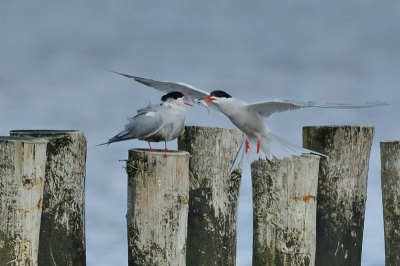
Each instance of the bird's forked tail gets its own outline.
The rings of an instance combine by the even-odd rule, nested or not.
[[[302,154],[314,154],[326,157],[326,155],[310,150],[301,147],[291,143],[269,132],[266,136],[261,137],[260,144],[260,150],[257,154],[257,139],[253,139],[247,138],[251,149],[246,152],[245,147],[245,143],[246,139],[244,139],[242,144],[239,149],[234,162],[230,170],[229,175],[241,162],[242,166],[246,162],[250,164],[255,161],[261,158],[271,160],[274,158],[278,159],[282,159],[288,157],[292,155],[299,156]]]

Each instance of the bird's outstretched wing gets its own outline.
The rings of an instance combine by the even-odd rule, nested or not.
[[[184,99],[193,103],[199,104],[204,106],[204,103],[199,103],[199,100],[204,97],[209,95],[209,93],[195,88],[189,85],[183,83],[175,82],[159,81],[146,78],[138,77],[125,74],[109,70],[108,71],[133,79],[138,82],[145,85],[165,93],[175,92],[175,91],[183,93],[183,94],[188,93],[188,96]]]
[[[304,108],[313,107],[324,108],[343,109],[366,108],[373,107],[389,105],[383,102],[377,101],[373,102],[369,102],[365,104],[352,104],[334,103],[306,101],[298,101],[287,99],[275,99],[272,100],[250,104],[247,107],[250,111],[259,113],[263,117],[267,118],[271,116],[276,113],[295,110]]]

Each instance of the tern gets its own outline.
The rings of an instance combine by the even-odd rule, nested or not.
[[[100,144],[96,146],[104,145],[127,140],[136,139],[147,141],[149,146],[149,151],[155,151],[151,146],[150,142],[156,142],[165,141],[165,147],[164,151],[168,151],[167,145],[167,141],[175,139],[184,133],[184,123],[186,115],[186,109],[184,105],[192,105],[182,99],[189,94],[187,94],[175,91],[162,96],[160,104],[154,105],[149,102],[147,106],[138,110],[136,115],[132,118],[128,117],[129,122],[125,125],[125,129],[120,132],[105,143]]]
[[[378,101],[361,104],[350,104],[292,100],[288,99],[275,99],[249,104],[234,98],[227,93],[221,90],[216,90],[209,93],[195,88],[184,83],[160,81],[128,75],[117,72],[111,71],[163,92],[168,92],[177,91],[188,94],[187,99],[192,102],[211,108],[227,116],[234,125],[245,134],[245,138],[238,152],[230,172],[244,159],[245,154],[248,154],[247,158],[249,159],[250,163],[258,158],[263,157],[269,160],[274,158],[281,159],[293,155],[300,155],[304,153],[313,153],[322,156],[326,156],[320,153],[306,149],[291,143],[277,136],[271,132],[263,120],[269,118],[276,113],[301,109],[310,107],[344,109],[365,108],[388,105],[386,103]],[[251,149],[254,152],[250,153]]]

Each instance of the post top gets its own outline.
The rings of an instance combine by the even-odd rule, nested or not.
[[[55,137],[60,137],[71,134],[80,134],[84,132],[81,130],[11,130],[9,135],[16,136],[32,136],[41,138],[45,138],[50,137],[50,138]]]
[[[185,130],[194,130],[211,131],[223,131],[230,132],[232,134],[236,133],[239,134],[243,134],[240,130],[236,129],[225,128],[221,127],[216,127],[198,126],[185,126]]]
[[[382,141],[379,143],[384,144],[400,144],[400,140],[389,140],[385,141]]]
[[[0,141],[13,142],[19,142],[36,143],[47,143],[48,141],[48,140],[41,138],[30,137],[26,137],[8,136],[0,136]]]
[[[373,125],[359,125],[355,124],[353,125],[329,125],[311,126],[304,126],[303,129],[310,128],[357,128],[355,127],[364,128],[375,128],[375,126]]]
[[[130,152],[137,153],[144,153],[156,155],[169,156],[169,155],[174,156],[185,156],[190,155],[189,153],[185,151],[175,150],[164,151],[162,150],[157,150],[151,151],[147,149],[135,148],[133,149],[131,149],[127,152],[132,153]]]

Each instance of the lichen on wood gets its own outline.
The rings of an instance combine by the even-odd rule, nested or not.
[[[400,265],[400,203],[400,141],[388,141],[380,143],[381,155],[381,179],[382,195],[383,209],[384,225],[385,247],[385,265]]]
[[[244,135],[241,131],[219,128],[186,126],[184,134],[178,138],[178,149],[188,151],[191,155],[189,164],[190,174],[190,196],[188,226],[188,240],[187,265],[235,265],[236,259],[237,221],[239,191],[241,179],[241,170],[239,166],[229,176],[229,171],[234,162],[235,157],[243,140]]]
[[[39,265],[55,265],[78,266],[86,265],[85,226],[85,187],[86,165],[87,143],[83,131],[77,130],[14,130],[9,133],[13,136],[27,136],[40,137],[48,140],[47,153],[46,175],[44,186],[43,207],[39,249]]]
[[[126,217],[128,233],[128,265],[172,265],[182,266],[186,265],[187,231],[187,225],[189,194],[189,154],[183,151],[169,152],[159,152],[143,150],[129,150],[129,159],[126,166],[128,177],[128,208]]]
[[[315,232],[316,202],[319,162],[319,157],[311,155],[289,157],[282,160],[259,160],[252,163],[251,167],[253,195],[253,265],[314,265],[315,257]]]
[[[374,132],[374,126],[323,126],[319,127],[303,127],[303,147],[325,154],[329,157],[321,157],[319,176],[317,202],[317,232],[316,265],[345,265],[354,266],[361,265],[361,258],[365,211],[365,206],[367,195],[367,183],[370,153]]]
[[[38,258],[39,236],[42,208],[43,190],[45,174],[46,156],[46,149],[47,141],[43,139],[6,137],[0,137],[0,265],[21,266],[29,265],[34,266],[38,266]]]

